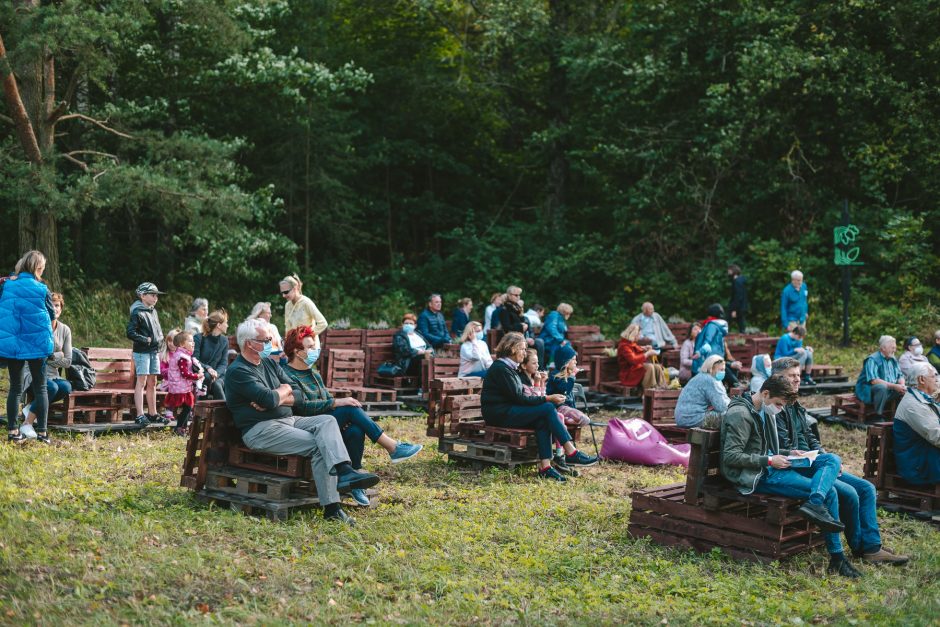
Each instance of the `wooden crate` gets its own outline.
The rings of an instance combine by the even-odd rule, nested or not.
[[[643,419],[652,424],[675,424],[675,409],[681,390],[677,389],[646,389],[643,394]]]
[[[222,466],[207,470],[205,489],[235,495],[249,496],[270,501],[283,501],[296,498],[304,498],[317,495],[315,483],[307,479],[282,476],[228,466]]]
[[[845,420],[860,423],[867,423],[879,416],[875,412],[873,405],[863,403],[856,397],[854,393],[838,394],[834,397],[830,408],[832,416],[836,417],[843,416]],[[884,417],[889,418],[893,418],[897,404],[897,399],[893,399],[885,405]]]
[[[597,325],[569,325],[567,329],[566,338],[572,342],[582,340],[588,340],[596,338],[600,334],[600,327]]]
[[[436,354],[428,356],[421,360],[421,387],[426,390],[430,390],[432,381],[436,379],[452,378],[457,377],[460,366],[460,358],[448,357],[443,357]]]
[[[591,378],[590,387],[599,391],[602,383],[617,382],[619,375],[619,366],[616,357],[600,356],[595,356],[591,358]]]
[[[320,336],[321,348],[324,352],[329,349],[343,349],[352,350],[361,349],[365,344],[365,335],[366,331],[362,329],[339,329],[327,328]]]
[[[364,346],[371,346],[386,345],[390,347],[392,345],[394,335],[400,330],[395,328],[391,329],[368,329],[364,331]]]
[[[232,419],[231,414],[224,402],[220,400],[200,400],[195,405],[189,426],[189,434],[180,485],[193,490],[199,490],[203,488],[209,468],[222,465],[228,460],[230,447],[241,445],[241,436]]]
[[[116,423],[121,421],[124,406],[116,392],[92,389],[87,391],[75,391],[71,392],[59,401],[49,404],[48,424],[63,425],[70,425],[74,423],[96,423],[101,422]]]
[[[331,348],[326,351],[327,357],[324,373],[324,382],[327,387],[340,387],[348,389],[363,386],[365,378],[365,352],[361,350],[339,349]]]
[[[221,491],[204,489],[197,492],[196,499],[206,503],[216,503],[248,515],[262,515],[272,521],[279,522],[287,520],[292,513],[309,509],[319,506],[319,498],[314,496],[275,501],[269,500],[252,495],[242,495]]]
[[[479,420],[482,416],[479,395],[482,389],[482,378],[444,378],[431,381],[429,387],[427,434],[430,438],[458,434],[458,425],[462,422]]]
[[[288,477],[312,479],[312,470],[309,458],[296,455],[277,455],[253,450],[241,444],[229,447],[228,464],[233,467],[251,470]]]
[[[893,422],[879,422],[868,426],[864,467],[864,477],[877,488],[879,505],[891,505],[908,512],[927,512],[940,510],[940,484],[919,486],[910,484],[897,474],[893,437]]]

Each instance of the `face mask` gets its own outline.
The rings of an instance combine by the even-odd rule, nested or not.
[[[415,331],[415,325],[410,323],[407,323],[402,325],[402,330],[407,334],[409,334]]]
[[[720,382],[724,380],[726,371],[722,370],[717,372],[714,375],[715,379]]]
[[[307,349],[306,356],[304,359],[305,364],[311,367],[313,367],[320,355],[322,349],[315,348]]]
[[[476,339],[481,341],[484,339],[485,335],[483,331],[477,331],[475,335]]]
[[[914,346],[913,353],[917,355],[922,355],[924,351],[923,346],[919,345],[915,347]]]
[[[260,351],[260,355],[263,359],[269,357],[273,351],[273,347],[271,342],[264,342],[263,349]]]
[[[781,410],[781,408],[775,405],[767,403],[764,403],[763,407],[767,415],[772,418],[776,416]]]

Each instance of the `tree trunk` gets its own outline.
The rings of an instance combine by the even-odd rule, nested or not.
[[[570,11],[567,0],[550,0],[551,20],[549,46],[549,64],[546,102],[549,114],[549,122],[552,128],[552,137],[548,148],[547,195],[543,217],[547,231],[552,232],[560,224],[566,202],[569,170],[565,141],[557,135],[565,132],[569,118],[566,72],[560,61],[561,50],[560,43],[564,39],[569,19]]]

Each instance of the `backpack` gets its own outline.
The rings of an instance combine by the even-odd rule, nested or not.
[[[96,383],[96,371],[91,365],[85,353],[74,347],[72,353],[72,363],[66,370],[66,378],[71,384],[74,391],[87,391],[92,389]]]

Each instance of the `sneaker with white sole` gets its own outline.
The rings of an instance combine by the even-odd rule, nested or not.
[[[397,445],[394,451],[390,453],[390,456],[392,463],[399,463],[407,460],[415,456],[423,449],[423,445],[417,445],[402,441],[400,441]]]
[[[366,490],[362,489],[355,489],[350,491],[350,495],[357,504],[361,506],[368,507],[370,504],[370,500],[366,493]]]
[[[32,425],[26,423],[22,423],[19,428],[20,433],[27,439],[37,439],[37,434]]]

